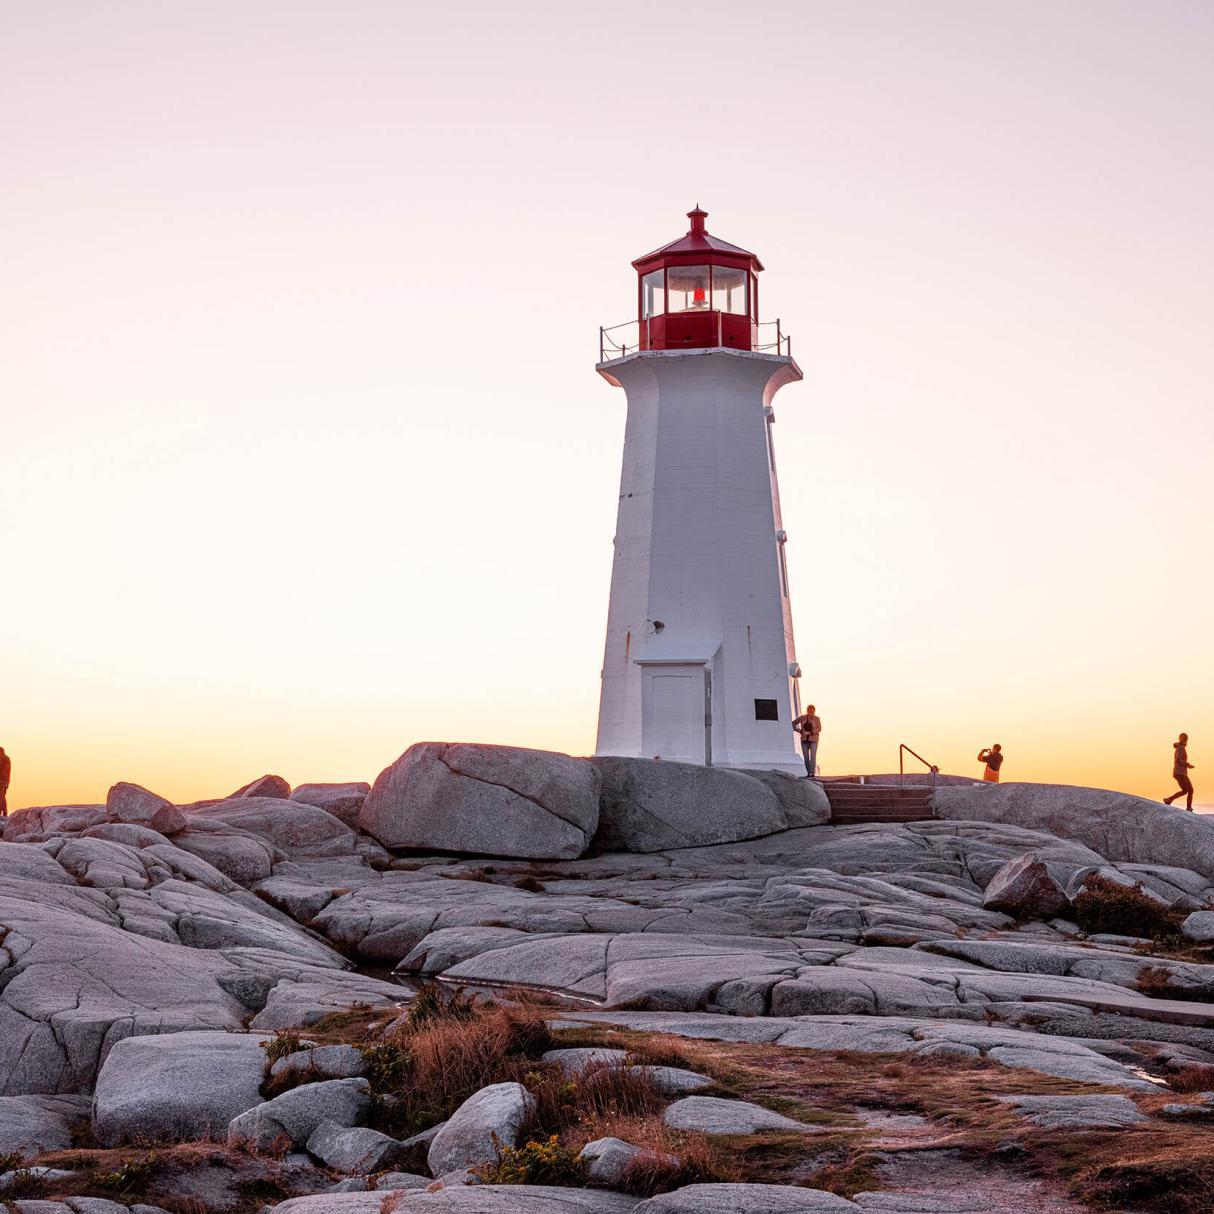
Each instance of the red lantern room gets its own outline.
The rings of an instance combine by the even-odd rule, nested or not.
[[[692,226],[685,236],[632,262],[638,274],[639,349],[648,350],[726,347],[752,351],[758,344],[757,274],[764,268],[756,255],[713,236],[705,230],[706,212],[697,207],[687,214]]]

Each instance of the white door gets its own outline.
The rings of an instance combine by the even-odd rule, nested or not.
[[[650,667],[645,673],[643,743],[645,756],[701,764],[705,762],[705,692],[704,669],[699,666]]]

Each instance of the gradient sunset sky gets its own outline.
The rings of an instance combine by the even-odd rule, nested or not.
[[[900,740],[952,771],[976,773],[979,746],[1003,743],[1006,778],[1093,784],[1157,796],[1170,791],[1171,741],[1187,729],[1199,801],[1214,801],[1214,238],[1214,4],[1173,0],[959,0],[585,5],[291,0],[0,0],[0,742],[13,756],[12,806],[101,800],[112,781],[134,780],[179,801],[221,794],[268,770],[299,781],[369,779],[419,739],[491,741],[586,753],[593,748],[625,399],[595,375],[599,326],[634,314],[633,258],[682,234],[698,201],[714,234],[760,253],[764,318],[781,317],[806,379],[780,393],[775,426],[803,691],[822,713],[824,773],[895,770]]]

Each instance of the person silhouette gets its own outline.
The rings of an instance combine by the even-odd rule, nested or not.
[[[11,773],[11,760],[2,746],[0,748],[0,817],[7,817],[7,791],[10,783]]]
[[[1188,734],[1181,732],[1177,742],[1173,743],[1174,751],[1173,776],[1179,786],[1179,791],[1163,799],[1163,803],[1169,805],[1182,796],[1186,797],[1186,810],[1192,812],[1194,789],[1188,771],[1193,769],[1194,765],[1188,762],[1187,753]]]
[[[808,779],[816,778],[816,758],[821,729],[821,722],[814,705],[809,705],[805,713],[795,719],[792,723],[792,728],[799,735]]]
[[[1000,769],[1004,759],[1000,744],[995,744],[991,747],[982,749],[977,756],[977,761],[986,764],[982,779],[987,782],[1000,782]]]

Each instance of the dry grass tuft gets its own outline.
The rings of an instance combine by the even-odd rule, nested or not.
[[[1140,883],[1128,887],[1095,874],[1085,879],[1084,888],[1074,902],[1074,919],[1086,934],[1109,933],[1153,939],[1180,940],[1180,924],[1187,913],[1164,907],[1146,893]]]
[[[1191,1064],[1167,1077],[1168,1086],[1174,1091],[1183,1093],[1204,1092],[1214,1092],[1214,1066]]]

